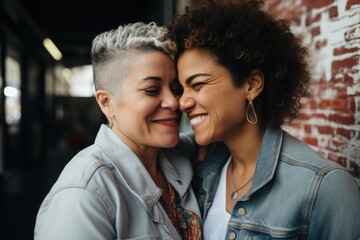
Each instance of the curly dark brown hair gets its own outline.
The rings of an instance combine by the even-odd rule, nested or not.
[[[200,2],[191,10],[187,9],[184,15],[175,16],[169,25],[169,36],[176,46],[178,51],[176,55],[176,60],[184,50],[192,48],[204,48],[210,51],[216,59],[217,63],[227,68],[231,73],[235,83],[240,86],[254,69],[261,69],[264,75],[265,85],[263,92],[255,99],[254,104],[258,117],[263,127],[269,126],[275,128],[296,118],[301,106],[300,98],[309,95],[308,86],[310,79],[310,73],[307,61],[308,51],[294,35],[290,32],[289,25],[286,21],[275,19],[263,10],[263,0],[222,1],[213,1]]]

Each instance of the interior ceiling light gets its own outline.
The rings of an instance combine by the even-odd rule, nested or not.
[[[56,46],[51,39],[47,38],[46,37],[43,41],[43,44],[44,46],[53,58],[58,61],[61,60],[62,56],[62,54],[58,48]]]

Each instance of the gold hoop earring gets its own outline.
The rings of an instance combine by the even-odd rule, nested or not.
[[[249,99],[249,102],[246,109],[246,118],[249,123],[253,124],[257,124],[257,115],[254,108],[253,103],[251,99]],[[254,116],[254,120],[255,119],[253,122],[249,117],[249,109],[253,112]]]

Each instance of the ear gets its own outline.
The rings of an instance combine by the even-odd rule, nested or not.
[[[113,97],[110,92],[109,92],[105,90],[97,90],[95,94],[96,100],[101,109],[101,110],[108,119],[110,119],[112,114],[112,101]]]
[[[256,97],[260,95],[264,88],[265,82],[263,72],[259,69],[254,69],[250,74],[250,75],[247,81],[248,87],[247,98],[248,98],[253,101]]]

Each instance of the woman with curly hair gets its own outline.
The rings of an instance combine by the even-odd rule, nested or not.
[[[178,51],[176,57],[179,81],[185,90],[180,99],[180,109],[188,114],[197,144],[202,145],[214,144],[205,161],[196,166],[193,183],[204,221],[204,239],[314,239],[319,240],[356,239],[360,238],[360,195],[359,186],[348,172],[342,166],[319,155],[307,145],[289,134],[281,128],[283,124],[288,123],[295,119],[301,106],[301,98],[309,94],[308,88],[311,78],[307,60],[308,52],[290,31],[287,23],[273,18],[262,9],[263,2],[259,0],[236,1],[199,3],[193,9],[175,17],[169,25],[169,36],[176,45]]]

